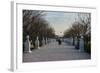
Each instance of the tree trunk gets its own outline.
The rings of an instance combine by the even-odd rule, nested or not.
[[[80,44],[80,40],[81,39],[77,38],[77,49],[81,49],[79,48]]]
[[[75,38],[73,36],[73,45],[75,45]]]

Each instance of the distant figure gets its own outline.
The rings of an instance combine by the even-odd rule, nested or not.
[[[62,42],[61,39],[58,39],[58,43],[60,46]]]

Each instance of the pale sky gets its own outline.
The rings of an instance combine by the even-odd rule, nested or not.
[[[54,12],[50,11],[52,12],[48,11],[43,12],[46,14],[44,17],[55,30],[56,35],[58,35],[62,36],[64,31],[68,29],[75,20],[76,19],[78,18],[78,13],[64,12]]]

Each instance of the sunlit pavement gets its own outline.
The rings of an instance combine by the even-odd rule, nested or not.
[[[51,43],[48,44],[41,47],[39,48],[41,49],[36,49],[34,50],[30,53],[23,53],[23,62],[39,62],[43,61],[41,62],[46,61],[61,61],[65,60],[63,61],[67,60],[65,61],[70,60],[77,60],[90,59],[91,57],[88,53],[82,52],[81,52],[78,50],[74,48],[74,46],[67,44],[69,43],[62,42],[61,46],[60,44],[59,46],[58,43],[56,40],[52,40]]]

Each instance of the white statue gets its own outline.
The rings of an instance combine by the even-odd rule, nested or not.
[[[46,40],[46,45],[48,43],[47,40],[48,42],[47,38],[47,36],[45,42]]]
[[[45,45],[45,41],[43,37],[42,44]]]
[[[27,35],[26,38],[26,40],[24,44],[25,46],[25,52],[27,52],[31,53],[30,45],[31,46],[29,39],[29,35]]]
[[[35,42],[35,45],[38,50],[39,48],[40,50],[39,45],[39,40],[38,35]]]

